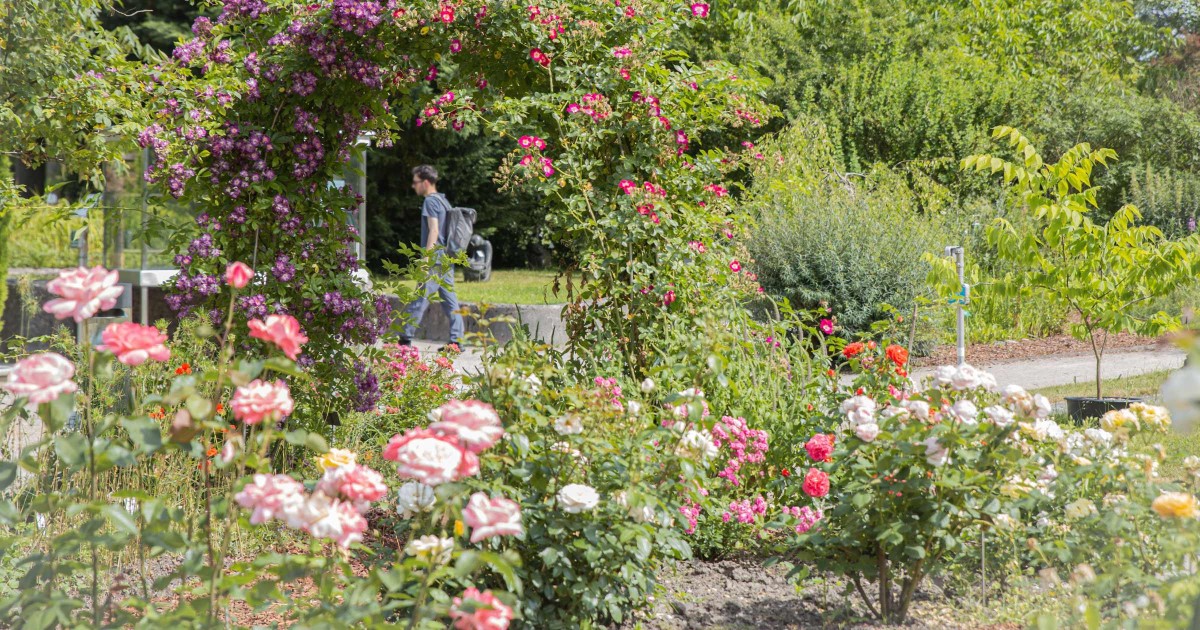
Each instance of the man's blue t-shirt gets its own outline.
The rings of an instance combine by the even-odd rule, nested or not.
[[[452,208],[443,193],[436,193],[425,197],[423,202],[422,213],[420,245],[424,247],[428,242],[428,218],[437,219],[439,228],[436,244],[445,248],[446,243],[447,229],[446,213]]]

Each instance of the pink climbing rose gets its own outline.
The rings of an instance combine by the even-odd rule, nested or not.
[[[444,435],[427,428],[412,428],[402,435],[398,434],[392,437],[382,454],[384,458],[398,463],[397,472],[400,477],[415,480],[430,486],[434,486],[476,475],[479,470],[479,463],[476,455],[460,446],[458,438],[453,435]]]
[[[50,352],[31,356],[21,360],[16,364],[4,386],[6,390],[15,396],[27,398],[31,403],[40,404],[52,402],[61,395],[74,392],[79,388],[72,380],[75,370],[74,365],[67,359],[59,354]]]
[[[240,289],[248,285],[255,273],[249,266],[242,262],[237,261],[228,265],[224,277],[226,283],[235,288]]]
[[[301,331],[299,322],[293,317],[289,315],[272,314],[267,317],[266,321],[255,319],[248,322],[251,337],[267,341],[279,347],[289,359],[296,360],[301,345],[307,342],[308,338]]]
[[[454,597],[450,612],[451,617],[454,621],[454,630],[506,630],[509,626],[513,616],[512,610],[502,602],[490,591],[481,592],[475,588],[467,588],[460,597]]]
[[[292,413],[294,406],[288,387],[281,379],[271,383],[257,379],[248,384],[237,388],[230,402],[230,406],[235,417],[250,426],[265,421],[275,422]]]
[[[61,320],[70,317],[79,323],[93,316],[99,311],[113,308],[125,289],[117,284],[119,273],[115,270],[109,271],[100,266],[89,269],[81,267],[61,271],[58,277],[47,284],[47,290],[60,297],[44,303],[43,310]]]
[[[168,336],[156,328],[131,322],[121,322],[108,325],[102,333],[102,344],[96,349],[114,353],[119,362],[131,366],[137,366],[150,359],[157,361],[167,361],[170,357],[170,351],[164,344]]]
[[[464,523],[473,529],[470,540],[473,544],[492,536],[521,535],[524,531],[521,520],[520,505],[514,501],[503,497],[489,498],[485,493],[477,492],[471,496],[463,514]]]
[[[691,11],[695,17],[706,18],[709,13],[709,6],[707,3],[698,2],[691,4]]]
[[[475,400],[451,400],[440,407],[433,413],[439,418],[428,427],[439,434],[454,436],[462,446],[474,453],[480,453],[494,445],[505,433],[499,416],[491,405]]]

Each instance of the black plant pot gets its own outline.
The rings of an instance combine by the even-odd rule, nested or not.
[[[1136,402],[1141,402],[1142,398],[1120,398],[1066,397],[1068,417],[1076,424],[1082,424],[1085,419],[1092,418],[1099,418],[1109,411],[1123,409]]]

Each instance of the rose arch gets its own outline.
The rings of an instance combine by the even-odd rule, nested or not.
[[[197,19],[193,39],[181,44],[145,90],[158,118],[138,139],[155,153],[155,166],[145,176],[181,202],[200,207],[199,236],[178,242],[180,273],[169,298],[176,311],[219,317],[219,275],[230,260],[253,262],[259,282],[234,305],[246,318],[284,312],[297,316],[310,340],[298,362],[345,388],[346,397],[361,396],[347,376],[365,368],[352,348],[372,344],[388,329],[387,301],[355,284],[354,232],[347,218],[357,204],[352,192],[327,185],[342,169],[359,134],[371,132],[381,147],[400,141],[398,121],[410,119],[455,133],[491,133],[513,142],[496,175],[509,185],[533,187],[545,201],[550,237],[569,246],[577,265],[567,270],[567,321],[573,350],[618,357],[635,372],[648,365],[651,342],[696,327],[701,319],[737,317],[740,302],[758,288],[738,261],[737,233],[743,223],[730,204],[724,175],[738,166],[742,156],[703,141],[730,127],[755,126],[767,115],[753,97],[754,82],[739,78],[728,66],[694,63],[670,47],[682,28],[703,28],[709,7],[652,0],[530,0],[528,4],[472,0],[400,2],[345,0],[313,4],[284,0],[228,0],[216,20]]]

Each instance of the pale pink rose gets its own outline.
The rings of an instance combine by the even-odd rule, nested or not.
[[[509,626],[513,615],[511,610],[490,591],[481,592],[475,588],[467,588],[460,597],[455,597],[450,612],[456,630],[506,630]],[[469,602],[470,606],[464,606],[464,602]]]
[[[367,522],[355,507],[349,502],[334,500],[322,513],[319,518],[309,523],[305,529],[315,538],[325,538],[335,540],[340,547],[347,548],[357,542],[361,542],[363,533],[367,528]]]
[[[261,339],[272,343],[280,348],[289,359],[296,360],[301,345],[307,342],[308,338],[301,331],[299,322],[293,317],[289,315],[272,314],[267,317],[266,321],[255,319],[248,322],[251,337]]]
[[[235,288],[240,289],[246,287],[255,274],[255,273],[249,266],[242,262],[238,261],[228,265],[224,276],[226,283]]]
[[[167,361],[170,357],[170,351],[164,344],[168,336],[152,326],[147,326],[131,322],[110,323],[102,333],[103,344],[97,347],[98,350],[112,352],[121,363],[132,366],[140,365],[149,359],[157,361]]]
[[[428,429],[413,428],[402,435],[395,435],[384,449],[383,457],[398,463],[397,472],[400,477],[415,480],[430,486],[434,486],[468,477],[479,473],[479,463],[476,455],[460,446],[456,436],[441,434]]]
[[[258,379],[236,389],[230,403],[235,417],[248,425],[253,425],[265,421],[275,422],[292,413],[294,406],[288,387],[281,379],[272,383]]]
[[[489,498],[485,493],[477,492],[471,496],[467,505],[463,512],[463,522],[472,529],[470,541],[474,543],[493,536],[520,535],[524,533],[519,504],[509,499],[501,497]]]
[[[43,310],[61,320],[70,317],[79,323],[93,316],[99,311],[113,308],[125,289],[117,284],[119,272],[106,270],[100,265],[89,270],[83,267],[61,271],[58,277],[47,284],[47,290],[60,297],[44,303]]]
[[[305,501],[304,488],[301,484],[287,475],[277,474],[273,475],[257,474],[234,497],[238,504],[245,508],[254,510],[249,521],[253,524],[262,524],[274,518],[283,518],[287,513],[296,511]]]
[[[332,497],[341,496],[353,502],[357,510],[364,511],[369,508],[370,503],[381,499],[387,494],[387,487],[384,483],[381,475],[369,467],[357,464],[349,464],[327,470],[317,485],[317,490]]]
[[[77,385],[71,380],[75,371],[73,364],[66,358],[56,353],[44,353],[24,358],[16,364],[4,388],[15,396],[28,398],[29,402],[36,404],[48,403],[56,399],[61,395],[71,393],[78,389]]]
[[[475,400],[451,400],[440,407],[437,411],[439,419],[428,427],[443,434],[456,436],[461,444],[473,453],[480,453],[495,444],[505,433],[498,414],[491,405]]]

